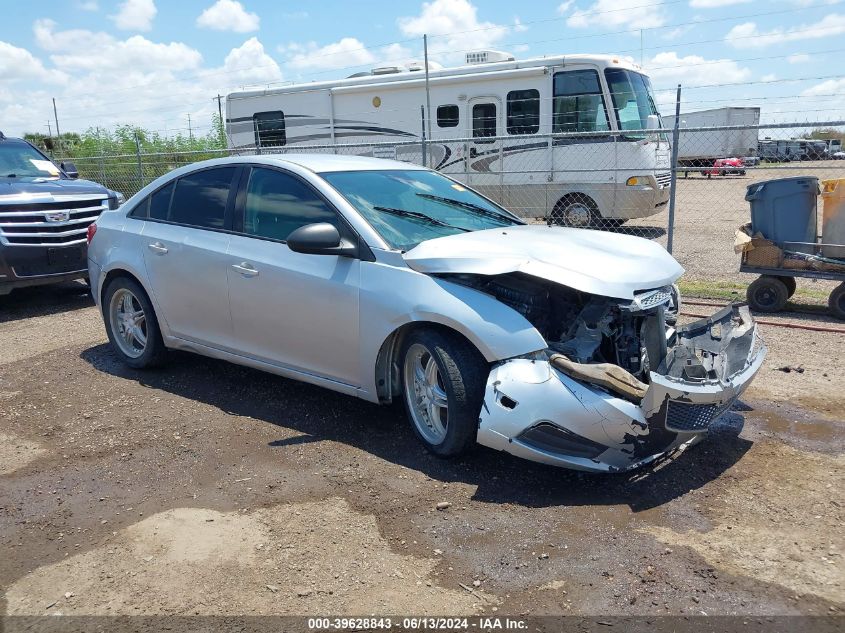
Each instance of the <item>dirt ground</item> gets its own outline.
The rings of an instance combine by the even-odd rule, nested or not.
[[[494,614],[830,614],[845,610],[845,457],[845,336],[762,325],[771,355],[744,399],[701,444],[657,466],[626,475],[590,476],[533,464],[480,448],[460,461],[440,461],[421,450],[399,408],[383,408],[245,368],[179,353],[163,369],[141,373],[122,366],[108,348],[101,320],[80,284],[16,292],[0,301],[0,582],[7,614]],[[780,316],[792,322],[810,318],[835,327],[828,317]]]

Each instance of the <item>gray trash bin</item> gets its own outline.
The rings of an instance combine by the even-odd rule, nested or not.
[[[748,186],[745,199],[750,202],[752,229],[753,234],[762,233],[764,237],[778,244],[785,242],[815,242],[817,231],[817,198],[819,194],[818,178],[813,177],[791,177],[760,182]]]

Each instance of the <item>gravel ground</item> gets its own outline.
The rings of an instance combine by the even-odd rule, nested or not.
[[[419,448],[400,409],[384,408],[227,363],[175,352],[164,369],[142,373],[122,366],[109,349],[98,313],[78,284],[22,291],[0,300],[0,586],[5,590],[4,609],[8,614],[324,614],[328,613],[695,614],[830,614],[845,609],[844,547],[845,336],[763,325],[771,356],[740,406],[725,416],[705,441],[673,459],[628,476],[589,476],[532,464],[480,448],[460,461],[440,461]],[[778,318],[796,323],[807,317],[793,314]]]

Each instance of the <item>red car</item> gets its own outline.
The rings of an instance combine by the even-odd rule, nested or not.
[[[744,162],[739,158],[716,159],[714,165],[710,168],[701,172],[705,176],[709,178],[714,175],[728,175],[730,174],[745,175],[746,171]]]

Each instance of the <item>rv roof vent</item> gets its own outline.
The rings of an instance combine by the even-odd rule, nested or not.
[[[402,71],[401,67],[397,66],[385,66],[385,67],[372,68],[372,75],[381,75],[398,73]]]
[[[478,64],[510,61],[514,61],[514,56],[506,52],[491,50],[480,50],[466,53],[466,64]]]
[[[418,61],[412,61],[407,64],[407,70],[411,72],[416,72],[423,71],[425,67],[424,62]]]

